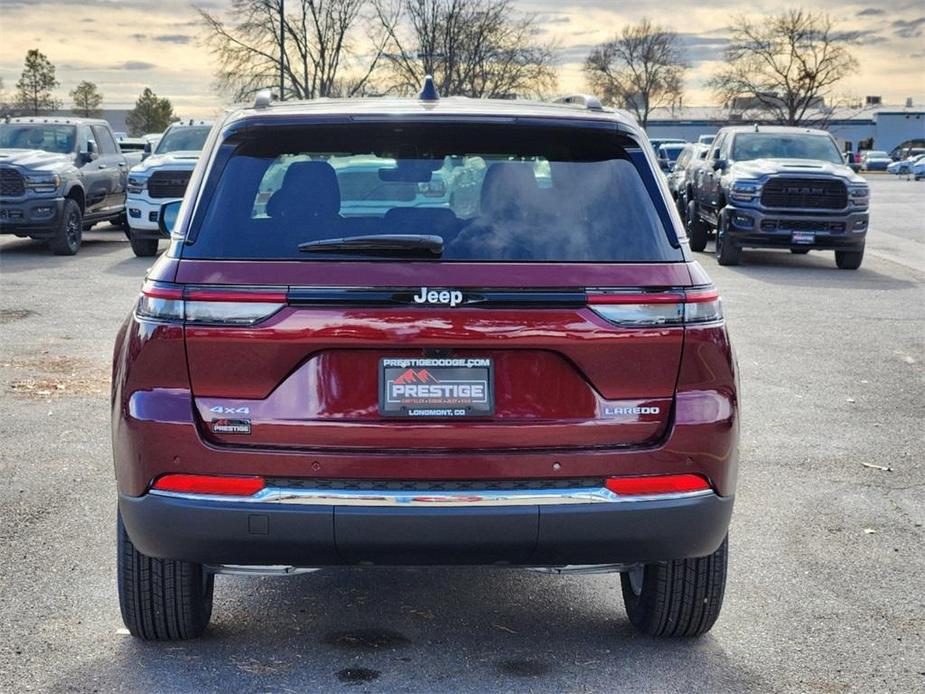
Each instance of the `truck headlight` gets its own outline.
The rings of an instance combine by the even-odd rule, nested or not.
[[[750,180],[736,180],[731,187],[730,197],[735,200],[748,201],[752,200],[760,191],[761,186],[758,181]]]
[[[848,189],[849,198],[853,204],[861,206],[867,206],[869,202],[869,187],[863,184],[851,186]]]
[[[60,177],[55,174],[35,173],[37,174],[25,174],[25,186],[38,193],[44,193],[55,192],[60,184]]]
[[[127,193],[140,194],[146,189],[147,183],[147,177],[129,176],[127,184]]]

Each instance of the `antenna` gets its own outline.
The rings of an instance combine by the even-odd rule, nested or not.
[[[426,75],[421,90],[418,95],[419,100],[423,101],[432,102],[438,101],[440,97],[432,76],[430,75]]]

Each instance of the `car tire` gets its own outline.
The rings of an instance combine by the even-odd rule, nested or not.
[[[724,209],[721,209],[718,214],[718,225],[716,230],[715,247],[715,256],[719,265],[724,266],[735,266],[741,263],[742,249],[738,247],[727,237],[726,228],[728,221]]]
[[[706,246],[708,238],[708,227],[699,216],[696,209],[696,202],[692,200],[688,203],[686,219],[687,231],[691,250],[697,252],[703,252]]]
[[[129,231],[129,241],[133,252],[136,257],[152,257],[157,255],[158,247],[158,239],[145,239],[137,238]]]
[[[860,251],[835,251],[835,256],[836,264],[839,269],[850,270],[856,270],[861,266],[864,254],[863,246]]]
[[[791,253],[799,255],[804,255],[809,253],[810,249],[806,248],[791,248],[790,251]]]
[[[64,201],[61,220],[55,234],[48,242],[49,248],[53,254],[71,256],[77,253],[81,245],[83,228],[82,214],[79,204],[74,200],[69,198]]]
[[[120,513],[117,523],[117,575],[119,603],[124,624],[132,635],[146,641],[174,641],[195,638],[201,635],[208,625],[212,611],[214,584],[214,575],[199,564],[183,561],[148,557],[137,550],[127,534]]]
[[[706,557],[649,564],[621,574],[622,591],[627,615],[635,628],[645,634],[658,637],[689,637],[702,635],[711,629],[720,614],[725,590],[727,570],[728,536],[716,551]]]

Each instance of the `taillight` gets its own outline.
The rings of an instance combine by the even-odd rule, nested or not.
[[[193,474],[167,474],[158,478],[152,486],[153,490],[179,493],[217,495],[250,496],[255,494],[266,486],[263,477],[255,476],[197,475]]]
[[[636,496],[649,496],[687,494],[708,491],[712,491],[711,485],[702,475],[686,473],[682,474],[659,475],[630,477],[613,477],[606,480],[605,485],[607,489],[619,495]]]
[[[720,298],[712,286],[683,291],[679,290],[661,292],[589,291],[587,295],[588,306],[598,315],[609,322],[626,327],[651,327],[670,326],[718,321],[723,319]]]
[[[173,321],[183,320],[189,323],[229,325],[252,325],[268,318],[285,306],[287,302],[286,291],[276,288],[220,288],[190,287],[184,288],[161,283],[145,282],[136,310],[138,317],[158,320]]]

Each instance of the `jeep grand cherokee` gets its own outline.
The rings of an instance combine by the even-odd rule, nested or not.
[[[710,629],[720,612],[726,576],[727,534],[735,489],[738,433],[736,371],[717,292],[691,255],[650,146],[638,125],[583,98],[566,105],[430,97],[417,99],[378,99],[257,105],[229,113],[211,134],[182,203],[165,204],[160,219],[172,232],[170,248],[153,266],[115,344],[111,421],[118,490],[118,580],[122,615],[131,634],[148,640],[199,636],[210,619],[215,573],[284,573],[336,565],[484,565],[620,572],[628,619],[644,633],[667,636],[698,635]],[[415,195],[377,196],[375,209],[343,194],[343,161],[379,159],[382,190],[427,186],[437,170],[472,166],[478,205],[414,206]]]

